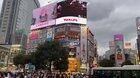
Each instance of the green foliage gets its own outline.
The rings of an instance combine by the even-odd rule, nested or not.
[[[122,66],[127,65],[135,65],[129,60],[127,60],[123,62],[122,65]]]
[[[61,71],[64,71],[68,69],[68,48],[63,46],[57,41],[49,41],[51,42],[46,42],[42,44],[39,44],[37,48],[37,51],[34,53],[33,58],[35,60],[31,60],[31,61],[36,67],[36,69],[47,69],[51,70],[52,62],[56,70],[57,69]]]
[[[99,64],[101,67],[111,67],[115,66],[115,61],[113,60],[104,59],[100,61]]]
[[[21,65],[22,67],[26,66],[24,65],[30,63],[34,65],[35,65],[36,69],[47,69],[51,71],[51,66],[54,65],[55,69],[62,71],[66,71],[68,68],[68,48],[63,46],[57,41],[49,41],[51,42],[46,42],[42,44],[39,44],[36,51],[36,52],[28,54],[30,55],[25,55],[21,53],[14,57],[13,62],[14,60],[14,63],[16,66]]]
[[[21,53],[17,55],[13,58],[14,65],[19,66],[17,65],[21,65],[23,68],[25,65],[25,64],[29,63],[29,56],[24,54],[21,54]]]

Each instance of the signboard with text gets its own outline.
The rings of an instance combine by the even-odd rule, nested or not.
[[[75,17],[69,16],[67,17],[63,17],[56,19],[56,25],[60,24],[69,23],[82,24],[87,24],[87,19],[83,18]]]

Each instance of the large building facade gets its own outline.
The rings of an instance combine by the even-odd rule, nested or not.
[[[81,66],[80,65],[82,64],[87,67],[92,66],[88,64],[92,64],[91,62],[95,59],[93,59],[96,55],[97,57],[97,47],[95,48],[96,45],[94,41],[94,35],[89,29],[87,26],[87,9],[86,5],[87,3],[82,1],[76,0],[77,1],[70,0],[67,0],[59,2],[55,3],[52,3],[48,5],[34,10],[33,12],[33,16],[31,28],[31,31],[28,37],[28,48],[27,53],[34,52],[36,51],[36,47],[37,47],[39,43],[44,43],[45,41],[58,40],[62,44],[69,47],[69,67],[68,71],[73,72],[77,71],[79,70]]]
[[[30,24],[31,24],[32,14],[32,10],[40,6],[38,1],[36,0],[31,0],[33,1],[27,0],[4,0],[3,3],[1,13],[0,28],[0,34],[1,38],[0,39],[0,44],[9,45],[11,45],[17,43],[19,44],[20,42],[16,40],[16,31],[20,30],[22,30],[20,29],[25,30],[25,34],[27,32],[29,32]]]
[[[116,67],[117,66],[121,66],[121,65],[125,60],[129,60],[134,64],[138,64],[136,63],[137,61],[137,57],[136,59],[137,51],[132,49],[132,46],[130,42],[125,42],[124,40],[124,36],[121,34],[117,34],[115,35],[114,36],[114,40],[109,42],[109,48],[111,48],[107,51],[106,52],[104,55],[105,59],[112,60],[116,61],[115,62]]]
[[[9,58],[10,59],[14,58],[12,53],[16,53],[16,54],[20,52],[25,52],[27,40],[28,37],[26,36],[28,35],[30,26],[32,22],[31,23],[32,17],[32,13],[33,9],[38,8],[40,5],[38,1],[39,0],[3,0],[3,2],[0,19],[0,45],[2,46],[6,46],[4,45],[10,46],[9,52],[11,52],[8,54],[11,54]],[[17,45],[21,47],[19,47],[17,49]]]

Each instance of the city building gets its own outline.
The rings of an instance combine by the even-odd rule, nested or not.
[[[109,50],[105,52],[104,57],[106,58],[104,59],[113,60],[117,63],[114,65],[118,66],[122,66],[120,65],[126,60],[130,60],[133,64],[137,64],[137,60],[138,60],[136,56],[137,56],[137,51],[135,48],[133,51],[132,46],[130,42],[124,42],[123,38],[124,38],[122,34],[116,34],[118,35],[114,35],[114,41],[109,41]]]
[[[125,60],[125,55],[123,49],[124,51],[124,36],[121,34],[116,34],[114,35],[115,49],[115,60],[116,66],[121,66],[121,65]]]
[[[1,66],[2,64],[6,66],[8,61],[9,51],[10,53],[10,48],[7,46],[0,46],[0,62]]]
[[[29,34],[27,44],[28,44],[27,47],[28,48],[27,53],[35,52],[38,45],[38,44],[43,43],[46,41],[57,40],[62,44],[69,47],[69,67],[68,71],[71,72],[75,72],[79,70],[79,69],[86,68],[86,69],[90,67],[95,58],[98,56],[97,53],[97,41],[95,44],[95,40],[94,35],[88,27],[87,24],[87,8],[86,6],[87,2],[80,1],[78,0],[74,1],[70,0],[66,0],[64,1],[52,3],[40,8],[35,9],[33,12],[33,16],[31,28],[31,32]],[[84,66],[86,67],[83,67]]]
[[[32,1],[28,0],[3,0],[3,2],[0,19],[0,45],[12,45],[10,46],[14,45],[18,45],[23,46],[19,48],[20,50],[21,48],[24,52],[26,48],[27,39],[27,36],[30,28],[32,17],[32,13],[33,9],[38,8],[40,5],[38,1],[39,0],[30,0]],[[13,47],[10,47],[11,50],[9,51],[16,51],[11,49],[13,48]],[[18,52],[19,50],[17,49],[17,50]]]
[[[137,17],[136,20],[137,33],[137,48],[138,52],[139,64],[140,62],[140,17]]]

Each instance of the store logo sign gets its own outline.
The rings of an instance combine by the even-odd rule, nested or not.
[[[73,21],[77,22],[79,20],[74,18],[72,18],[74,19],[70,18],[65,18],[64,21]]]

